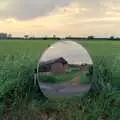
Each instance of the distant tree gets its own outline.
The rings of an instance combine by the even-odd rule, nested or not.
[[[116,39],[120,39],[118,36]]]
[[[12,38],[12,34],[8,34],[8,38]]]
[[[56,35],[54,33],[53,38],[56,38]]]
[[[32,36],[28,38],[31,40],[36,38],[34,37],[36,36]]]
[[[29,35],[24,35],[24,38],[27,39],[29,38]]]
[[[24,39],[29,39],[29,35],[24,35]]]
[[[48,39],[47,35],[44,35],[46,36],[42,39],[47,40]]]
[[[94,36],[88,36],[88,39],[94,39]]]
[[[73,36],[69,35],[68,38],[71,38]]]
[[[110,39],[113,40],[114,40],[114,36],[110,36]]]

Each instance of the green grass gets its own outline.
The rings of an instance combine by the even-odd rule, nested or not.
[[[40,77],[40,81],[42,82],[51,83],[59,83],[66,82],[73,79],[74,78],[79,74],[79,71],[70,71],[72,72],[65,73],[61,73],[53,75],[47,75],[49,76],[45,75],[41,75]]]
[[[98,95],[93,94],[93,96],[89,95],[84,96],[86,97],[80,98],[74,98],[67,100],[50,100],[45,103],[41,103],[36,99],[42,99],[36,95],[38,95],[33,86],[34,74],[34,68],[36,68],[38,60],[43,52],[50,44],[54,43],[54,41],[0,41],[0,97],[0,120],[2,120],[3,115],[4,101],[9,96],[12,100],[11,108],[11,112],[12,120],[37,120],[42,119],[41,117],[43,116],[45,120],[45,116],[50,118],[52,117],[57,120],[119,120],[120,118],[120,95],[119,91],[113,91],[109,92],[105,91]],[[79,43],[83,44],[89,51],[93,57],[94,60],[98,57],[106,56],[109,62],[110,59],[109,67],[112,68],[113,80],[113,84],[118,85],[120,85],[120,74],[119,76],[120,68],[119,59],[115,61],[114,57],[119,58],[120,55],[120,41],[79,41]]]
[[[82,74],[80,77],[80,84],[89,84],[90,82],[88,78],[85,74]]]
[[[53,40],[37,41],[38,40],[34,41],[11,41],[13,40],[9,41],[2,41],[1,39],[0,44],[0,54],[2,54],[2,55],[6,53],[6,54],[12,53],[10,54],[19,53],[19,55],[21,51],[21,54],[25,54],[28,55],[33,56],[33,60],[34,59],[38,58],[47,47],[49,45],[55,42],[54,40],[52,41]],[[93,56],[118,56],[120,55],[119,50],[120,52],[120,41],[76,41],[79,43],[83,44],[89,51],[92,55]]]
[[[36,66],[38,61],[42,53],[47,49],[48,45],[50,45],[54,43],[56,41],[52,40],[38,41],[37,40],[33,41],[2,41],[1,39],[0,44],[0,62],[4,61],[5,60],[7,62],[13,59],[19,63],[20,63],[24,64],[24,60],[33,63],[36,68]],[[120,56],[120,41],[78,41],[76,42],[80,43],[85,46],[85,47],[93,57],[93,61],[96,57],[100,57],[105,56],[110,60]],[[114,78],[115,83],[119,84],[120,82],[120,80],[119,73],[117,72],[119,68],[116,68],[116,72]],[[110,63],[111,67],[113,67],[112,64],[111,65]],[[1,73],[0,73],[0,74],[5,75]],[[118,65],[117,65],[118,67],[120,66]],[[28,60],[25,60],[26,59]]]
[[[120,41],[85,41],[87,42],[82,41],[78,43],[80,43],[83,44],[86,48],[90,52],[92,56],[120,56],[120,51],[119,53],[120,49]]]
[[[43,103],[43,102],[35,100],[29,101],[29,102],[25,100],[12,107],[13,113],[13,115],[12,120],[40,120],[48,119],[59,120],[119,120],[120,118],[120,114],[119,116],[120,111],[119,104],[120,93],[115,91],[113,92],[103,93],[99,95],[91,95],[89,94],[85,96],[82,98],[79,97],[59,99],[57,100],[50,99]]]

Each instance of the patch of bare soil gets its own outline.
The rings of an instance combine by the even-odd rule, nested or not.
[[[33,111],[35,114],[35,120],[56,120],[56,116],[54,112],[53,113],[45,111],[46,110],[37,110],[37,109]]]
[[[77,76],[68,82],[71,83],[69,84],[76,85],[80,83],[80,75]]]
[[[76,76],[71,80],[70,79],[67,83],[66,81],[65,84],[70,83],[68,84],[76,85],[80,84],[80,74]]]
[[[11,111],[11,100],[8,96],[5,101],[3,113],[4,117],[3,115],[3,120],[12,120]]]

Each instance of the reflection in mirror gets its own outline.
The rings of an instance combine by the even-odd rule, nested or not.
[[[89,77],[89,69],[93,64],[92,60],[89,54],[85,48],[81,45],[75,42],[71,41],[59,41],[49,47],[48,48],[43,54],[40,59],[39,62],[37,69],[37,74],[40,88],[44,95],[48,97],[51,96],[57,97],[60,96],[76,96],[80,95],[81,96],[88,92],[91,86],[90,84]]]

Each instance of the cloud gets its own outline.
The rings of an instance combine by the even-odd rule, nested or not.
[[[51,14],[51,12],[56,12],[54,13],[59,14],[60,12],[57,13],[57,10],[62,8],[65,7],[64,10],[61,15],[66,15],[63,13],[69,14],[74,13],[72,14],[76,13],[76,16],[80,16],[81,18],[85,17],[84,18],[104,17],[104,16],[109,14],[109,12],[115,12],[116,16],[120,11],[120,1],[118,0],[0,0],[0,19],[13,18],[20,20],[27,20],[34,19],[38,17],[45,16],[47,16]],[[108,12],[108,14],[105,13]],[[70,9],[73,8],[75,9]]]
[[[37,17],[46,15],[50,12],[52,11],[57,7],[68,5],[71,1],[74,1],[72,0],[0,0],[0,18],[6,18],[13,17],[19,19],[32,19]]]
[[[70,35],[77,36],[83,35],[96,34],[101,35],[105,33],[110,35],[111,34],[119,34],[120,28],[120,1],[116,0],[43,0],[45,1],[39,0],[28,0],[16,0],[4,0],[0,1],[3,5],[3,6],[0,10],[0,17],[3,18],[3,17],[7,18],[7,19],[0,21],[0,26],[2,31],[9,32],[10,32],[16,35],[33,34],[37,36],[46,35],[52,35],[54,34],[62,36]]]

